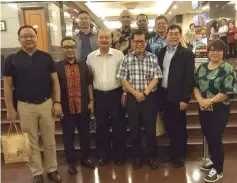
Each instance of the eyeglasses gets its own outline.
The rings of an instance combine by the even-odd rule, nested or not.
[[[37,37],[34,35],[23,35],[19,37],[23,39],[29,39],[27,38],[33,39]]]
[[[87,17],[80,17],[79,19],[80,21],[85,20],[89,20],[89,18]]]
[[[136,40],[138,41],[133,41],[137,46],[140,42],[140,44],[145,44],[145,41],[140,41]]]
[[[213,54],[214,53],[218,53],[218,54],[223,52],[223,50],[209,50],[209,53]]]
[[[179,37],[180,35],[180,33],[169,33],[168,35],[171,37]]]
[[[67,50],[71,49],[75,49],[77,47],[75,46],[63,46],[62,48]]]

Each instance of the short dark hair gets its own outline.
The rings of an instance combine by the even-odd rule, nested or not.
[[[169,26],[167,32],[169,32],[169,30],[178,29],[181,35],[182,33],[182,29],[179,25],[175,24],[173,24]]]
[[[148,16],[145,14],[141,14],[137,15],[137,18],[136,18],[138,21],[138,17],[141,16],[145,16],[147,19],[148,21]]]
[[[223,51],[224,55],[226,51],[226,46],[225,42],[219,39],[217,39],[213,41],[208,45],[208,52],[209,52],[211,48],[215,48],[214,49]]]
[[[189,26],[190,30],[191,28],[191,27],[193,24],[195,28],[195,24],[193,23],[192,22]]]
[[[21,26],[18,30],[18,36],[20,36],[21,31],[26,28],[28,28],[32,29],[35,33],[37,36],[37,30],[31,26],[29,25],[23,25],[25,26]]]
[[[68,40],[72,40],[76,45],[76,42],[72,37],[68,36],[66,37],[64,37],[61,41],[61,48],[62,46],[64,41]]]
[[[163,19],[167,22],[165,23],[168,23],[168,19],[164,16],[161,15],[161,16],[156,17],[155,22],[156,24],[157,20]]]
[[[144,33],[145,37],[145,40],[148,40],[148,34],[142,30],[138,29],[134,29],[136,30],[133,30],[132,34],[132,38],[131,36],[132,40],[133,40],[136,34],[137,35],[143,35]]]
[[[221,20],[222,22],[224,19],[225,23],[227,20],[225,18]]]
[[[90,17],[89,13],[87,11],[83,10],[79,12],[78,15],[79,17],[80,14],[84,14],[84,13],[88,15]]]

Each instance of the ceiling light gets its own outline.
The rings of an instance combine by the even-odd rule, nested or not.
[[[172,12],[169,12],[170,15]]]
[[[176,4],[175,6],[173,6],[174,9],[178,9],[177,8]]]
[[[208,5],[203,7],[202,6],[202,10],[206,10],[210,8],[209,7]]]
[[[79,19],[77,18],[76,17],[76,21],[79,22]]]
[[[70,17],[70,14],[68,12],[64,12],[64,16],[66,17]]]

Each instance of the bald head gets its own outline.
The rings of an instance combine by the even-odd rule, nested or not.
[[[122,27],[130,27],[132,20],[132,16],[131,12],[130,12],[127,10],[123,10],[120,14],[120,18],[119,19],[122,25]]]

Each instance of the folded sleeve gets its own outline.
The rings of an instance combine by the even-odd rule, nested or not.
[[[129,72],[128,67],[128,63],[127,65],[128,62],[127,57],[125,57],[120,65],[117,75],[117,78],[122,79],[126,79],[127,81]]]
[[[229,95],[236,95],[237,93],[237,82],[236,73],[233,68],[228,72],[227,72],[225,76],[223,78],[221,87],[220,92],[221,93],[223,93]]]

